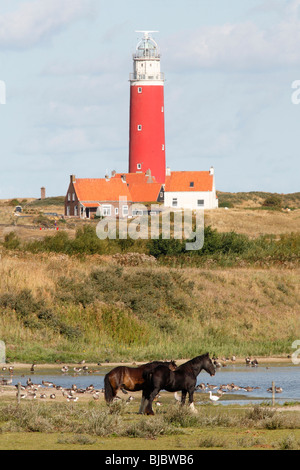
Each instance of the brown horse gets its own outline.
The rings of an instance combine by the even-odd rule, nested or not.
[[[124,389],[130,391],[138,391],[142,390],[146,379],[143,376],[144,372],[149,372],[161,365],[167,366],[171,370],[176,370],[177,367],[174,361],[167,362],[159,361],[153,361],[155,362],[148,363],[135,368],[124,366],[118,366],[105,375],[104,382],[104,393],[106,402],[111,403],[116,396],[119,389]],[[143,412],[145,399],[143,397],[139,413]]]

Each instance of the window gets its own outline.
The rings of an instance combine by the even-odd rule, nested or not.
[[[77,204],[74,208],[74,216],[78,216],[78,209]]]
[[[193,188],[194,186],[194,182],[190,182],[190,187]]]
[[[164,151],[164,144],[162,144],[162,151]]]
[[[178,202],[177,198],[173,198],[172,201],[172,207],[177,207],[178,203]]]
[[[137,127],[138,131],[141,131],[142,129],[142,125],[138,125]]]
[[[162,114],[164,111],[164,107],[162,105],[161,110]]]
[[[70,216],[70,206],[67,206],[67,216]]]
[[[202,200],[197,200],[197,206],[199,207],[203,207],[204,205],[204,200],[200,199]]]
[[[137,165],[137,169],[140,170],[141,170],[142,166],[139,162]]]
[[[138,87],[138,93],[142,93],[142,87]]]
[[[72,194],[68,193],[68,201],[71,201],[71,195]]]
[[[111,214],[111,206],[109,205],[105,206],[102,206],[102,215],[105,216],[110,216]]]
[[[75,201],[75,193],[73,193],[72,196],[72,200]]]
[[[115,215],[118,215],[119,211],[119,209],[117,208],[115,208]]]
[[[127,216],[128,214],[128,206],[127,205],[123,205],[122,210],[123,216]]]
[[[133,210],[132,215],[135,216],[143,216],[143,210],[135,209],[137,210]]]

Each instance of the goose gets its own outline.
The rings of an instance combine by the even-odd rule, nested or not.
[[[69,368],[67,366],[63,366],[61,369],[61,372],[65,373],[68,372]]]
[[[56,395],[55,394],[51,394],[50,397],[50,399],[55,399],[56,397]]]
[[[45,381],[42,380],[42,384],[46,387],[52,387],[55,385],[51,382]]]
[[[82,369],[83,368],[79,368],[75,367],[73,368],[74,372],[79,373]]]
[[[275,387],[275,392],[277,393],[281,393],[283,391],[282,387]]]
[[[77,402],[78,401],[78,397],[70,396],[68,396],[67,399],[68,402],[71,401]]]
[[[156,406],[162,406],[162,403],[159,401],[154,402],[156,403]]]
[[[215,402],[219,400],[220,397],[218,396],[212,395],[212,393],[213,392],[209,391],[209,398],[210,400]]]
[[[234,362],[236,361],[236,357],[234,354],[231,358],[231,361]]]
[[[211,390],[214,390],[218,388],[216,385],[211,385],[207,383],[207,388]]]
[[[198,389],[202,390],[205,390],[206,388],[206,387],[204,383],[201,383],[195,387],[197,388],[195,389],[200,390]]]
[[[43,399],[44,399],[48,396],[45,394],[40,394],[40,398]]]
[[[129,396],[126,401],[126,403],[130,403],[134,398],[133,396]]]
[[[83,366],[83,371],[88,371],[88,366]]]
[[[100,397],[98,392],[95,392],[92,396],[94,400],[98,400]]]

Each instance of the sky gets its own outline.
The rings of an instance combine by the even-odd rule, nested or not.
[[[290,193],[299,191],[300,161],[299,157],[300,105],[293,100],[293,83],[300,79],[300,0],[151,0],[109,0],[0,0],[0,198],[25,197],[40,197],[40,187],[46,187],[46,196],[66,195],[70,173],[80,177],[103,177],[107,171],[128,172],[129,128],[129,75],[133,70],[132,55],[141,36],[136,30],[156,30],[153,36],[161,50],[161,70],[165,75],[165,116],[167,165],[173,170],[208,170],[212,165],[215,170],[216,190],[232,192],[255,191]],[[2,100],[5,86],[5,105]]]

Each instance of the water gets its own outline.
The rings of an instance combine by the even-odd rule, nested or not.
[[[276,393],[276,402],[281,404],[285,402],[294,401],[300,402],[300,365],[284,364],[277,363],[275,364],[263,364],[256,367],[249,367],[242,365],[230,365],[221,369],[217,369],[215,377],[211,377],[206,373],[203,370],[198,377],[197,384],[202,383],[219,386],[223,384],[233,384],[244,387],[259,387],[251,392],[237,391],[226,392],[219,400],[217,404],[241,404],[254,402],[257,403],[272,400],[272,394],[266,391],[272,386],[272,380],[277,387],[282,387],[283,393]],[[33,383],[38,384],[42,384],[42,380],[51,382],[64,388],[70,388],[74,383],[79,388],[85,388],[92,384],[97,389],[102,389],[104,386],[104,375],[114,367],[108,365],[100,368],[91,374],[85,372],[75,373],[72,366],[67,374],[62,373],[59,366],[55,369],[42,369],[42,366],[38,366],[35,373],[29,372],[30,366],[28,366],[28,371],[15,369],[12,378],[12,384],[15,385],[19,382],[25,385],[28,378],[31,378]],[[203,392],[197,391],[195,395],[195,402],[201,401]],[[0,371],[4,377],[9,377],[9,373]]]
[[[252,367],[241,365],[231,365],[221,369],[217,369],[215,377],[210,377],[206,374],[202,372],[198,377],[198,383],[207,383],[218,386],[224,384],[233,384],[243,387],[259,387],[250,392],[236,391],[226,392],[220,399],[218,403],[222,402],[224,404],[237,403],[241,404],[248,403],[252,401],[259,402],[272,400],[272,393],[266,391],[272,386],[272,381],[274,381],[276,387],[281,387],[284,391],[275,394],[276,402],[281,403],[292,401],[300,401],[300,366],[283,364],[264,364],[257,367]],[[214,395],[216,391],[212,391]],[[201,395],[198,396],[201,400]]]

